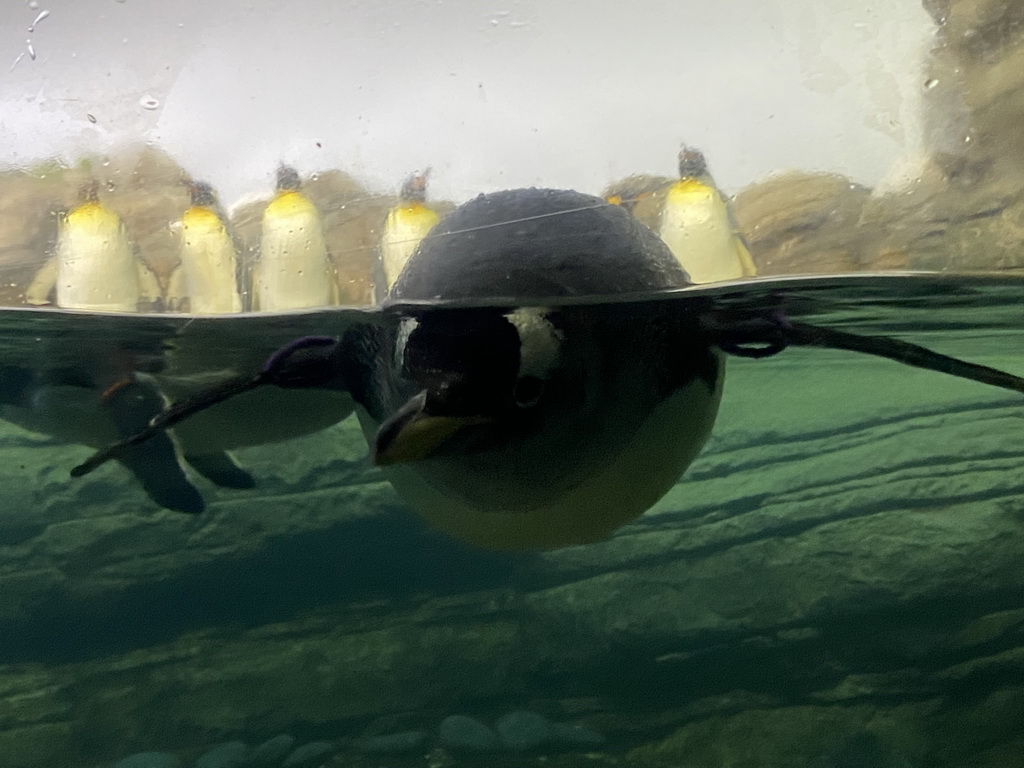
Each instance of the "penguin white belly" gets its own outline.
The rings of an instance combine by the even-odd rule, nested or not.
[[[551,549],[601,541],[620,527],[643,513],[673,486],[702,449],[711,432],[720,402],[724,372],[724,360],[717,384],[712,391],[704,381],[695,380],[681,388],[652,411],[622,449],[609,462],[580,483],[530,509],[519,512],[490,512],[459,499],[456,488],[447,493],[433,485],[415,465],[392,465],[383,471],[406,502],[433,526],[461,540],[490,549]],[[362,408],[356,408],[362,427],[371,445],[378,425]],[[539,459],[559,462],[558,455]]]
[[[394,208],[387,216],[380,246],[382,265],[387,288],[391,288],[421,241],[438,221],[438,215],[423,205]]]
[[[327,306],[331,304],[331,278],[325,241],[319,216],[311,203],[284,204],[280,198],[269,205],[263,220],[260,261],[257,270],[256,287],[258,305],[261,311],[274,311]]]
[[[688,273],[693,283],[706,283],[743,278],[745,271],[737,250],[737,246],[725,204],[714,190],[704,188],[699,191],[680,193],[673,189],[669,192],[662,214],[659,235]]]
[[[205,216],[187,215],[183,223],[180,253],[181,267],[184,271],[191,312],[205,314],[232,313],[241,311],[241,300],[237,289],[236,274],[237,261],[233,242],[219,219],[212,212]]]
[[[102,220],[95,227],[88,222],[80,224],[72,214],[64,225],[57,247],[58,273],[56,289],[57,304],[63,308],[118,312],[136,312],[140,294],[138,266],[130,243],[121,225]]]

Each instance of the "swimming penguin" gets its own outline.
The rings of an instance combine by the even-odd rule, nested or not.
[[[501,549],[552,548],[597,541],[644,512],[678,480],[709,437],[721,397],[726,355],[767,358],[793,344],[862,352],[1024,393],[1024,380],[1000,371],[960,361],[896,339],[864,336],[793,322],[771,308],[741,315],[700,294],[688,301],[580,302],[568,299],[636,293],[650,295],[690,285],[685,272],[659,237],[620,207],[574,192],[529,188],[483,195],[446,216],[417,250],[395,284],[385,308],[397,315],[392,323],[366,322],[348,329],[340,338],[319,336],[299,338],[270,357],[258,375],[229,382],[171,406],[139,434],[100,453],[73,470],[75,477],[212,405],[264,386],[350,392],[373,458],[411,508],[442,530],[478,546]],[[437,306],[438,300],[462,302],[460,306]]]
[[[97,448],[145,429],[151,419],[165,407],[167,401],[152,384],[124,370],[115,380],[81,371],[58,370],[43,372],[3,364],[0,368],[0,417],[25,429],[64,441]],[[204,511],[205,503],[200,493],[184,474],[172,437],[165,433],[119,454],[117,460],[133,474],[153,501],[163,508],[194,514]],[[110,355],[105,362],[112,362],[118,355]]]
[[[180,264],[171,275],[168,291],[168,309],[179,310],[186,306],[191,313],[202,314],[236,313],[242,310],[242,304],[237,283],[238,262],[235,242],[228,232],[211,186],[203,182],[189,183],[191,206],[182,216],[179,227],[179,250]]]
[[[440,220],[436,211],[426,205],[426,192],[429,170],[415,174],[408,178],[403,185],[398,202],[388,213],[380,240],[375,283],[375,298],[378,304],[383,300],[420,242]]]
[[[301,181],[296,169],[282,164],[277,171],[276,194],[263,213],[259,260],[253,271],[253,310],[276,311],[328,306],[334,303],[336,290],[332,267],[327,250],[320,214],[314,204],[301,190]]]
[[[26,290],[26,303],[37,305],[50,304],[50,295],[56,285],[56,304],[63,308],[114,312],[135,312],[140,302],[154,302],[162,295],[156,277],[137,256],[121,218],[98,200],[98,183],[92,179],[80,187],[78,205],[68,212],[60,222],[55,255],[42,267]]]
[[[699,150],[684,146],[679,153],[679,179],[668,188],[660,220],[659,235],[688,273],[693,283],[708,283],[756,276],[756,269],[746,244],[736,225],[728,201],[717,188],[708,170],[704,156]]]

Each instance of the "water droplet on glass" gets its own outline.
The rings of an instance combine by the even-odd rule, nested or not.
[[[87,119],[92,123],[97,123],[97,118],[93,115],[89,113],[87,113]]]
[[[318,172],[313,172],[315,173],[311,174],[310,179],[312,181],[318,181],[320,177]]]
[[[26,42],[27,46],[27,51],[29,55],[30,59],[34,61],[36,58],[36,53],[32,44],[28,39]]]
[[[939,82],[938,78],[929,78],[924,84],[925,90],[930,90],[938,86]]]
[[[109,192],[113,192],[115,188],[115,185],[113,181],[108,181],[106,185],[106,187]]]
[[[29,26],[27,31],[32,34],[35,30],[36,25],[46,18],[50,15],[50,10],[42,10],[37,16],[30,26]]]
[[[38,9],[39,5],[39,3],[35,0],[30,0],[27,4],[28,8],[32,10],[34,10]]]
[[[491,26],[496,26],[499,24],[499,20],[493,17],[490,21]]]
[[[141,107],[147,110],[157,110],[160,106],[160,101],[149,95],[145,95],[140,99],[139,103]]]

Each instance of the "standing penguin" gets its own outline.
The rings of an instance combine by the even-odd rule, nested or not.
[[[138,257],[121,218],[98,200],[98,183],[92,179],[80,187],[78,204],[66,214],[60,222],[55,254],[38,272],[25,293],[27,303],[35,305],[49,304],[51,293],[56,285],[56,304],[62,308],[115,312],[135,312],[140,302],[154,302],[162,295],[156,277]]]
[[[253,272],[253,310],[278,311],[333,305],[335,286],[320,215],[314,204],[301,190],[301,181],[296,169],[282,164],[277,171],[276,194],[263,213],[259,260]]]
[[[188,312],[201,314],[235,313],[241,311],[242,306],[237,284],[238,261],[235,243],[227,230],[213,190],[209,184],[202,182],[189,183],[191,207],[184,212],[179,227],[179,247],[180,263],[170,278],[168,293],[168,308],[175,311],[184,307],[187,299]]]
[[[756,277],[756,269],[746,244],[738,229],[727,200],[717,188],[708,170],[704,156],[699,150],[684,146],[679,153],[679,180],[668,188],[661,216],[659,234],[695,284]]]
[[[380,303],[394,284],[401,272],[421,241],[439,221],[438,213],[426,205],[426,192],[429,170],[408,177],[402,187],[398,202],[388,213],[379,245],[375,282],[375,300]]]

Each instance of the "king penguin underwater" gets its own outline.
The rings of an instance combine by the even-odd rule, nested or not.
[[[790,346],[826,347],[866,353],[1024,393],[1024,378],[947,357],[896,339],[864,336],[789,321],[771,308],[743,318],[718,309],[710,300],[579,302],[565,300],[639,293],[647,297],[693,284],[664,242],[622,208],[574,191],[523,189],[481,195],[444,218],[407,263],[385,303],[395,322],[358,324],[338,338],[319,336],[301,338],[272,355],[259,373],[174,404],[140,433],[97,454],[71,472],[78,477],[213,404],[262,386],[350,392],[372,457],[411,508],[436,527],[471,544],[491,549],[547,549],[597,542],[643,513],[679,480],[711,434],[721,396],[727,356],[768,357]]]

